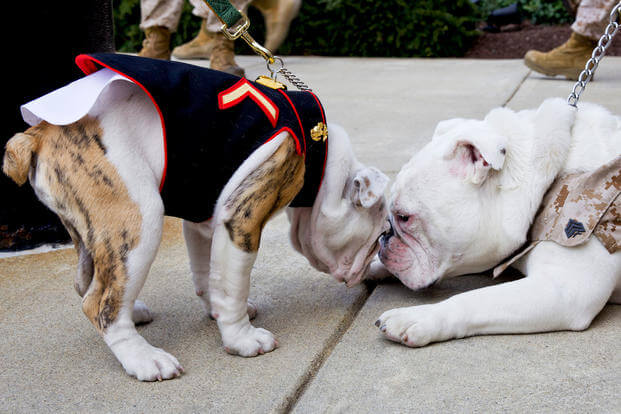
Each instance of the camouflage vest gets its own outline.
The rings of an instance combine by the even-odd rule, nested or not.
[[[540,209],[530,230],[527,244],[523,250],[507,261],[494,269],[494,278],[509,266],[528,252],[541,241],[553,241],[563,246],[572,247],[583,244],[593,235],[598,238],[611,255],[621,249],[621,196],[621,155],[595,170],[582,173],[565,174],[558,177],[545,195]]]

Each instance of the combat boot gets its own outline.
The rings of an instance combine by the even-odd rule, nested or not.
[[[239,67],[235,61],[234,46],[234,41],[227,39],[223,33],[213,33],[213,47],[210,59],[210,68],[243,77],[244,76],[244,72],[243,68]]]
[[[170,60],[170,40],[171,34],[167,27],[160,26],[145,28],[145,38],[143,42],[143,47],[138,54],[139,56],[166,60]]]
[[[208,31],[206,27],[206,21],[204,18],[200,28],[196,37],[190,41],[173,49],[172,54],[175,58],[182,59],[209,59],[211,55],[213,47],[214,34]]]
[[[571,80],[577,80],[586,63],[591,56],[597,42],[587,37],[581,35],[574,32],[566,43],[546,53],[533,50],[528,51],[523,59],[526,66],[536,71],[549,76],[562,75]]]

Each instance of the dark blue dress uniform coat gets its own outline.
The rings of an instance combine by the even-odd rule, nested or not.
[[[283,131],[288,131],[295,141],[298,154],[305,156],[305,171],[304,186],[289,206],[294,207],[312,206],[320,187],[327,157],[327,135],[320,139],[311,138],[311,130],[320,124],[325,125],[325,114],[317,97],[311,92],[276,90],[236,76],[187,64],[118,54],[97,54],[79,55],[76,59],[77,64],[84,73],[89,74],[106,67],[124,76],[137,84],[149,95],[159,113],[164,133],[166,164],[160,188],[166,214],[195,222],[201,222],[211,218],[220,192],[237,169],[253,151]]]

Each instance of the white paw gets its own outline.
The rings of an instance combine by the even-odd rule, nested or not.
[[[137,335],[111,345],[111,349],[128,374],[142,381],[161,381],[165,379],[171,379],[180,376],[183,372],[183,368],[175,357],[161,349],[151,345],[142,337]]]
[[[398,342],[410,347],[421,347],[433,342],[449,339],[442,332],[446,325],[442,319],[438,317],[438,313],[434,308],[435,305],[423,305],[419,306],[393,309],[383,313],[375,323],[383,334],[389,339],[393,341]]]
[[[134,304],[132,315],[132,319],[135,325],[141,324],[145,324],[150,322],[154,319],[150,311],[144,302],[137,299]]]
[[[251,357],[266,353],[271,351],[278,347],[278,343],[271,332],[261,328],[256,328],[248,323],[241,327],[235,325],[221,328],[223,342],[226,352],[230,354],[234,354],[246,357]]]

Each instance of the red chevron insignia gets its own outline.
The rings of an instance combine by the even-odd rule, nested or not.
[[[275,127],[279,116],[279,108],[264,94],[246,79],[243,78],[235,84],[229,88],[219,93],[218,100],[219,109],[226,109],[234,106],[242,102],[245,98],[250,97],[262,110],[267,116],[273,127]]]

